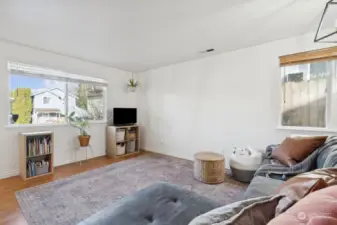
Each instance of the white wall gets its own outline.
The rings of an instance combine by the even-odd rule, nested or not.
[[[213,151],[221,153],[225,150],[225,155],[229,156],[233,146],[243,147],[249,145],[255,148],[264,149],[266,145],[282,141],[286,135],[294,133],[298,134],[304,132],[281,130],[275,129],[278,125],[281,102],[279,56],[328,46],[313,43],[313,34],[282,40],[272,42],[257,46],[226,53],[198,60],[173,65],[141,73],[142,89],[140,116],[143,130],[143,148],[153,151],[185,158],[192,159],[194,153],[205,150]]]
[[[60,165],[70,163],[76,161],[85,156],[83,152],[75,157],[74,153],[77,149],[78,144],[77,139],[78,132],[71,127],[67,126],[38,127],[24,128],[9,128],[5,126],[8,124],[9,102],[9,72],[7,69],[7,61],[9,60],[60,70],[67,72],[86,76],[103,78],[108,81],[109,85],[108,90],[108,108],[119,107],[137,107],[137,93],[126,93],[126,83],[132,74],[120,70],[82,61],[68,57],[62,56],[47,52],[8,43],[0,42],[0,75],[1,79],[0,86],[0,100],[3,104],[0,108],[0,140],[1,146],[0,150],[1,154],[0,161],[0,178],[11,176],[18,174],[19,168],[19,159],[18,136],[19,132],[25,132],[47,130],[55,131],[55,165]],[[89,152],[89,157],[105,155],[105,124],[92,124],[90,128],[92,139],[91,143],[93,152]]]

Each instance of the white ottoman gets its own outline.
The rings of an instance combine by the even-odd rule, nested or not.
[[[262,161],[262,154],[259,152],[254,151],[250,149],[240,149],[242,150],[235,149],[230,159],[230,166],[232,173],[233,178],[241,182],[249,183],[252,179],[256,171],[260,166]]]

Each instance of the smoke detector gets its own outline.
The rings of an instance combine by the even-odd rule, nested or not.
[[[216,50],[212,48],[209,49],[207,49],[203,51],[200,52],[203,54],[213,52]]]

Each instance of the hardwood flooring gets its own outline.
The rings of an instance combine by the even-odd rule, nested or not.
[[[83,172],[105,166],[116,162],[125,160],[136,156],[131,156],[115,159],[109,158],[104,156],[87,160],[80,165],[79,163],[74,163],[57,167],[55,169],[53,175],[46,176],[26,181],[21,180],[19,176],[12,177],[0,180],[0,225],[28,225],[22,214],[19,206],[15,196],[15,192],[26,188],[36,186],[70,176]],[[140,155],[148,154],[152,153],[145,152]]]

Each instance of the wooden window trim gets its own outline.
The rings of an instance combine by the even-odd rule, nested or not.
[[[280,61],[280,66],[294,65],[298,64],[302,64],[314,62],[325,61],[333,60],[337,59],[337,46],[336,46],[334,47],[333,47],[321,49],[310,51],[293,54],[281,56],[279,57]]]

